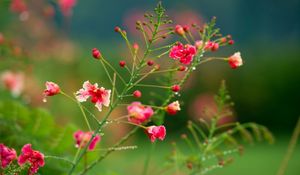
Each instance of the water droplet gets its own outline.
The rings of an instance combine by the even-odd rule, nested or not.
[[[196,67],[192,67],[192,70],[196,70]]]

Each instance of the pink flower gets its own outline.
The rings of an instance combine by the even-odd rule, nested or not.
[[[39,167],[43,167],[45,165],[44,156],[43,154],[38,151],[34,150],[31,148],[31,144],[27,144],[23,146],[21,155],[19,156],[18,160],[18,164],[21,166],[26,163],[26,162],[30,164],[30,167],[28,171],[28,174],[31,175],[36,174],[39,168]]]
[[[58,3],[62,12],[64,16],[71,16],[72,14],[72,9],[76,4],[77,3],[76,0],[58,0]]]
[[[87,81],[83,83],[83,88],[76,92],[76,97],[79,102],[83,102],[87,100],[90,96],[91,98],[91,102],[95,104],[95,105],[99,111],[102,111],[102,105],[108,107],[110,103],[110,100],[111,90],[106,90],[104,87],[98,88],[98,84],[96,82],[94,85],[92,84],[88,81]]]
[[[238,67],[243,65],[243,61],[241,57],[240,52],[236,52],[236,53],[228,58],[228,62],[232,69],[234,69]]]
[[[17,155],[15,150],[11,148],[11,149],[7,147],[3,144],[1,142],[0,147],[0,158],[1,166],[3,169],[10,164],[13,160],[17,159]]]
[[[162,125],[160,126],[151,126],[147,127],[146,132],[151,141],[152,142],[153,142],[157,139],[161,140],[165,140],[164,139],[166,135],[166,130],[164,126]]]
[[[15,96],[19,96],[23,90],[24,86],[24,77],[23,73],[17,73],[9,71],[6,71],[1,74],[1,81],[5,88],[11,91],[12,95]]]
[[[60,88],[57,84],[53,82],[48,82],[48,80],[45,84],[46,88],[44,91],[44,95],[47,96],[53,96],[58,94],[59,92],[60,94]]]
[[[193,61],[193,57],[195,56],[196,52],[196,47],[188,44],[184,46],[183,45],[182,43],[178,43],[177,45],[173,46],[169,54],[169,57],[174,58],[172,59],[178,60],[178,58],[181,63],[188,65]]]
[[[184,29],[181,25],[176,25],[174,30],[176,34],[177,33],[179,35],[184,35],[185,34],[185,30]]]
[[[25,2],[23,1],[25,0],[12,0],[10,4],[10,8],[12,12],[21,13],[27,11],[27,6]]]
[[[175,114],[182,109],[180,109],[180,105],[178,101],[176,101],[171,103],[167,106],[165,107],[167,108],[165,108],[168,114],[172,115],[176,115]]]
[[[76,142],[76,148],[84,148],[86,145],[90,140],[92,138],[93,132],[84,132],[80,130],[77,131],[73,134],[75,135],[73,135]],[[101,139],[102,138],[98,135],[96,135],[93,139],[88,147],[88,151],[89,149],[90,151],[95,149],[96,145]]]
[[[146,121],[153,115],[153,111],[151,107],[146,107],[139,102],[133,102],[132,104],[127,107],[128,113],[129,114],[128,121],[129,121],[136,124],[141,124]]]

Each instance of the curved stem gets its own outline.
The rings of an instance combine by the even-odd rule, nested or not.
[[[107,60],[102,57],[103,58],[103,62],[109,66],[117,75],[119,77],[123,84],[126,84],[125,80],[123,78],[119,73]]]
[[[290,159],[291,158],[296,146],[298,138],[299,138],[300,134],[300,116],[298,120],[298,121],[293,133],[292,137],[288,146],[288,148],[283,160],[282,161],[282,162],[278,171],[277,175],[284,175],[286,171],[288,164],[288,163]]]
[[[80,103],[78,103],[78,101],[70,96],[70,95],[67,94],[62,91],[59,93],[63,95],[66,97],[71,100],[71,101],[76,103],[77,104],[90,114],[94,119],[96,121],[98,122],[96,123],[101,123],[99,121],[94,114],[90,111],[84,106]]]
[[[89,170],[95,166],[96,164],[100,162],[111,153],[115,150],[113,149],[109,150],[108,150],[101,156],[95,161],[88,166],[87,166],[85,170],[79,173],[79,175],[83,175],[84,174]],[[114,145],[112,146],[114,147],[118,147],[126,141],[134,134],[136,133],[139,128],[140,127],[135,127],[134,129],[125,136],[118,142]]]

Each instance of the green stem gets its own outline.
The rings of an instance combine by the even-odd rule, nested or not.
[[[147,175],[147,170],[148,172],[149,165],[151,158],[152,154],[153,156],[153,152],[155,149],[156,143],[155,141],[152,145],[151,143],[151,148],[147,155],[145,160],[144,167],[142,174],[143,175]]]
[[[288,146],[288,148],[283,160],[282,161],[282,162],[278,171],[277,175],[284,175],[288,166],[289,161],[291,158],[295,149],[297,142],[298,139],[300,135],[300,116],[298,120],[298,121],[293,133],[292,137]]]
[[[73,165],[73,162],[65,158],[54,156],[48,155],[43,157],[46,158],[47,160],[47,158],[59,160],[64,161],[72,165]]]
[[[117,75],[119,77],[123,84],[126,84],[125,80],[124,80],[117,70],[105,59],[102,57],[104,63],[108,65]]]
[[[92,131],[92,129],[87,118],[86,114],[83,109],[82,106],[81,106],[79,101],[77,101],[77,103],[80,109],[82,114],[84,117],[86,123],[90,132]],[[73,95],[76,96],[76,94]]]
[[[86,169],[79,173],[79,175],[83,175],[84,174],[92,168],[97,164],[100,162],[111,153],[115,151],[114,149],[110,149],[108,150],[101,156],[95,161],[88,166],[87,165]],[[134,134],[136,133],[139,128],[140,127],[136,127],[131,131],[118,142],[114,145],[111,147],[118,147],[126,141]]]
[[[66,97],[71,100],[71,101],[76,103],[77,104],[86,111],[93,117],[96,122],[97,120],[97,123],[100,123],[94,114],[90,111],[84,106],[80,103],[78,103],[78,101],[62,91],[59,93],[63,95]]]
[[[153,85],[145,84],[137,84],[134,86],[143,87],[152,87],[157,88],[170,89],[170,87],[166,86]]]

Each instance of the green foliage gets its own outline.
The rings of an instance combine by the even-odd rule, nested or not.
[[[65,156],[67,157],[75,153],[73,137],[72,136],[76,128],[73,124],[68,124],[65,126],[60,126],[56,124],[52,116],[45,109],[39,108],[30,108],[16,101],[0,101],[0,142],[13,148],[19,153],[20,153],[21,148],[24,144],[31,143],[34,149],[40,150],[47,157],[46,162],[47,166],[41,169],[41,172],[56,172],[60,174],[65,171],[66,165],[63,161],[51,160],[52,157],[47,158],[48,155],[59,155],[60,157]],[[4,171],[12,172],[18,170],[20,169],[11,167]],[[12,166],[16,166],[16,163],[11,165]]]
[[[169,159],[169,164],[178,167],[178,172],[181,168],[186,174],[205,174],[215,169],[221,168],[233,161],[233,154],[242,153],[243,149],[240,142],[240,138],[248,143],[253,144],[255,140],[258,141],[266,140],[270,143],[274,143],[274,139],[270,131],[264,126],[254,123],[247,123],[241,124],[237,122],[232,122],[223,124],[219,124],[219,121],[229,114],[232,114],[231,110],[232,103],[224,81],[222,81],[221,86],[215,98],[215,102],[219,108],[208,122],[200,118],[197,122],[189,121],[187,127],[191,134],[190,136],[183,134],[182,138],[190,148],[190,151],[182,150],[174,143],[174,150],[172,155]]]

